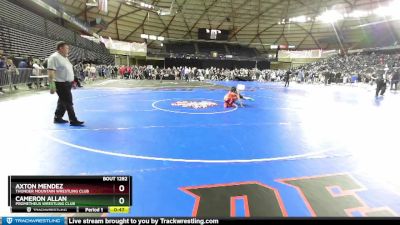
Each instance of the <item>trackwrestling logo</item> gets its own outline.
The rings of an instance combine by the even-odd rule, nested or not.
[[[36,224],[47,225],[64,225],[64,221],[65,221],[63,217],[4,217],[2,218],[2,222],[3,224],[14,225],[32,225]]]
[[[171,104],[173,106],[181,107],[185,108],[202,109],[203,109],[216,106],[219,105],[216,103],[211,101],[207,101],[201,100],[203,101],[178,101]]]

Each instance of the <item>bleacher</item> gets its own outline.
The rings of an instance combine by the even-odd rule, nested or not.
[[[36,58],[40,58],[44,59],[50,55],[55,51],[55,47],[57,40],[54,40],[12,28],[0,25],[0,39],[2,44],[0,45],[6,55],[12,55],[16,57],[21,56],[31,56]],[[71,62],[76,62],[88,57],[86,52],[92,52],[88,55],[90,55],[92,59],[103,59],[99,60],[107,63],[113,63],[110,60],[111,56],[86,50],[75,46],[71,44],[69,58]],[[6,43],[11,43],[7,46],[5,46]]]
[[[18,27],[25,29],[23,30],[26,30],[35,33],[40,33],[44,34],[46,29],[45,26],[45,19],[33,13],[14,4],[9,1],[5,0],[0,0],[0,16],[7,19],[9,22],[13,23],[13,27],[19,28]]]
[[[70,43],[74,43],[75,41],[75,34],[74,32],[63,27],[50,21],[46,21],[46,25],[47,33],[49,36],[51,38],[55,40],[62,40]]]
[[[55,50],[56,42],[62,40],[68,42],[72,48],[69,56],[71,62],[76,62],[85,59],[95,60],[101,64],[113,64],[114,58],[103,44],[99,44],[84,38],[78,34],[55,23],[45,19],[6,0],[0,0],[0,48],[7,55],[11,55],[16,57],[21,56],[30,56],[43,59],[52,54]]]
[[[76,45],[80,47],[88,47],[92,48],[93,42],[87,39],[80,36],[77,36],[76,39]]]
[[[86,59],[88,59],[92,61],[93,60],[96,58],[96,53],[91,51],[87,51],[86,54]]]
[[[74,46],[72,46],[71,45],[70,50],[69,58],[72,63],[75,63],[83,59],[84,57],[85,59],[85,50],[81,48]]]
[[[221,54],[225,55],[226,53],[225,47],[224,44],[214,43],[205,43],[200,42],[198,45],[199,53],[209,55],[210,53],[215,51],[216,52],[219,54]]]
[[[41,58],[48,56],[54,52],[55,41],[33,34],[12,28],[9,28],[8,31],[11,45],[9,49],[4,49],[4,52],[9,55],[20,56],[29,56]]]
[[[173,55],[173,57],[184,57],[188,55],[198,57],[204,58],[211,57],[211,52],[217,52],[218,55],[223,57],[226,55],[231,55],[235,58],[244,59],[261,57],[258,53],[254,48],[250,48],[245,46],[230,44],[219,43],[207,42],[190,42],[188,43],[167,43],[165,49],[167,54]],[[198,48],[198,52],[196,52],[195,44]]]
[[[195,51],[196,53],[195,47],[193,43],[170,43],[166,44],[166,51],[167,53],[184,54],[195,54]]]
[[[241,57],[248,57],[250,58],[258,56],[255,50],[255,49],[239,45],[227,45],[229,52],[230,50],[231,55]]]
[[[0,26],[0,49],[4,51],[4,50],[9,49],[11,48],[11,44],[9,34],[9,29],[8,27]],[[2,20],[0,18],[0,24],[2,24]]]

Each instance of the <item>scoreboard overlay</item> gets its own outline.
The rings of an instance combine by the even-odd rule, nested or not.
[[[68,213],[106,213],[114,211],[120,213],[127,212],[132,204],[132,176],[8,176],[8,188],[9,192],[8,199],[8,205],[13,213],[50,213],[52,212],[57,213],[61,212]]]

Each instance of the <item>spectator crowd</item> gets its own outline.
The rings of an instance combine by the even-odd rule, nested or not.
[[[99,78],[118,79],[155,80],[180,80],[191,81],[195,80],[202,81],[206,80],[215,81],[228,81],[232,80],[270,82],[279,82],[284,81],[286,74],[290,74],[289,78],[291,82],[305,83],[338,84],[359,82],[373,84],[380,72],[384,73],[386,82],[391,84],[391,89],[397,89],[397,85],[400,79],[399,69],[400,65],[400,54],[374,53],[366,54],[362,53],[345,56],[341,56],[337,55],[312,63],[301,66],[297,68],[286,70],[260,70],[256,68],[251,69],[241,68],[229,69],[210,67],[212,68],[178,67],[161,68],[157,66],[148,65],[144,66],[135,65],[131,66],[121,65],[98,65],[80,62],[75,64],[74,68],[75,76],[75,87],[81,87],[81,82],[89,82]],[[4,57],[0,57],[0,80],[0,93],[3,93],[1,85],[6,77],[1,75],[5,71],[16,76],[24,69],[32,69],[32,76],[39,76],[45,74],[46,60],[35,60],[29,57],[18,61]],[[43,81],[46,86],[45,79],[35,83],[32,79],[27,79],[26,84],[31,90],[33,85],[41,87]],[[13,89],[17,89],[17,85],[13,85]]]

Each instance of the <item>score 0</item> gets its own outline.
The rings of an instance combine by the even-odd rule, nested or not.
[[[125,198],[124,197],[120,197],[118,200],[118,202],[120,205],[124,205],[125,203]]]
[[[129,185],[123,184],[116,184],[115,188],[115,192],[114,192],[116,196],[115,199],[116,201],[114,202],[118,204],[116,205],[124,206],[129,205]]]
[[[114,202],[115,206],[129,206],[130,204],[129,200],[129,196],[125,195],[115,195],[114,198]]]
[[[114,193],[119,194],[126,194],[130,193],[129,188],[130,190],[130,184],[126,183],[116,183],[114,187]]]
[[[124,193],[125,189],[125,185],[122,184],[118,186],[118,189],[119,193]],[[125,203],[125,199],[124,197],[120,197],[118,200],[118,202],[120,205],[124,205]]]
[[[125,189],[125,185],[122,184],[118,186],[118,190],[120,193],[124,193]]]

